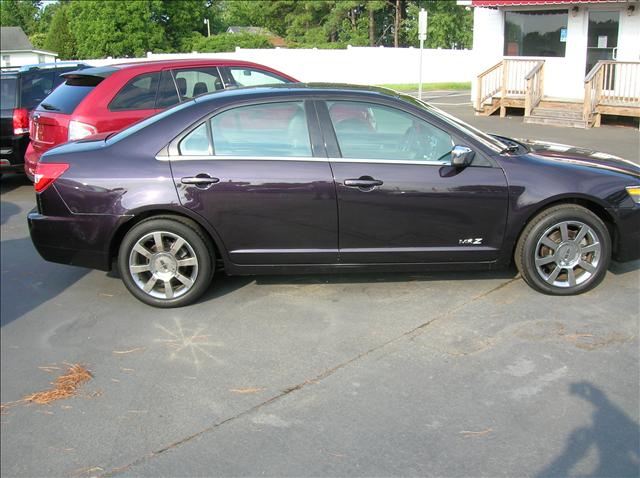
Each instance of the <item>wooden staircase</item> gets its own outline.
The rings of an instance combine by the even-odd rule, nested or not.
[[[545,60],[504,59],[479,75],[477,79],[476,97],[474,103],[476,114],[488,116],[499,110],[501,118],[505,116],[507,107],[524,108],[524,122],[530,124],[538,124],[582,128],[599,127],[602,114],[640,117],[640,62],[625,62],[609,60],[598,62],[585,78],[584,97],[582,101],[568,98],[551,98],[543,96]]]

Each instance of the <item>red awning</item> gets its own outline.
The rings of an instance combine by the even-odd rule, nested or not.
[[[515,6],[540,5],[569,4],[604,3],[624,3],[624,0],[471,0],[471,6],[478,7],[492,7]]]

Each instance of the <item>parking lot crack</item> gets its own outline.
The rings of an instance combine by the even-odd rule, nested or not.
[[[516,281],[520,277],[516,277],[464,302],[411,329],[402,333],[352,357],[334,366],[323,371],[314,377],[284,389],[279,393],[255,405],[232,416],[220,421],[159,449],[146,454],[123,466],[112,469],[96,476],[105,477],[111,477],[127,471],[134,467],[143,463],[166,452],[180,447],[224,425],[251,414],[293,393],[315,384],[329,377],[338,371],[388,346],[421,333],[434,323],[445,319],[476,300],[482,299]]]

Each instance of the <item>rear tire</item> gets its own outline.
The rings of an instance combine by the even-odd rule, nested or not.
[[[605,277],[611,255],[611,240],[607,227],[599,217],[589,210],[581,206],[569,204],[550,207],[533,218],[523,231],[516,246],[514,257],[517,268],[528,285],[542,293],[554,295],[576,295],[587,291],[598,285]]]
[[[179,307],[193,303],[207,290],[213,277],[215,260],[213,247],[209,239],[198,225],[192,221],[178,216],[162,216],[145,220],[136,225],[125,235],[119,249],[118,258],[118,266],[122,280],[127,288],[137,299],[151,306],[165,308]]]

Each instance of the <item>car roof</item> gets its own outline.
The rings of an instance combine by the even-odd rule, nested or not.
[[[305,96],[310,95],[325,96],[338,95],[342,96],[353,95],[392,99],[406,99],[407,95],[402,94],[390,89],[382,87],[367,85],[359,85],[336,83],[290,83],[288,84],[277,84],[265,86],[246,87],[242,88],[221,90],[200,96],[193,100],[197,103],[207,102],[221,99],[222,97],[230,99],[235,97],[239,98],[264,97],[275,96],[273,97],[283,96],[289,93],[293,93],[297,96]]]
[[[263,68],[266,66],[247,61],[213,58],[204,58],[200,59],[185,59],[163,60],[143,61],[124,63],[112,64],[111,67],[119,69],[145,69],[153,67],[153,69],[164,68],[184,67],[205,65],[210,66],[257,66]]]

